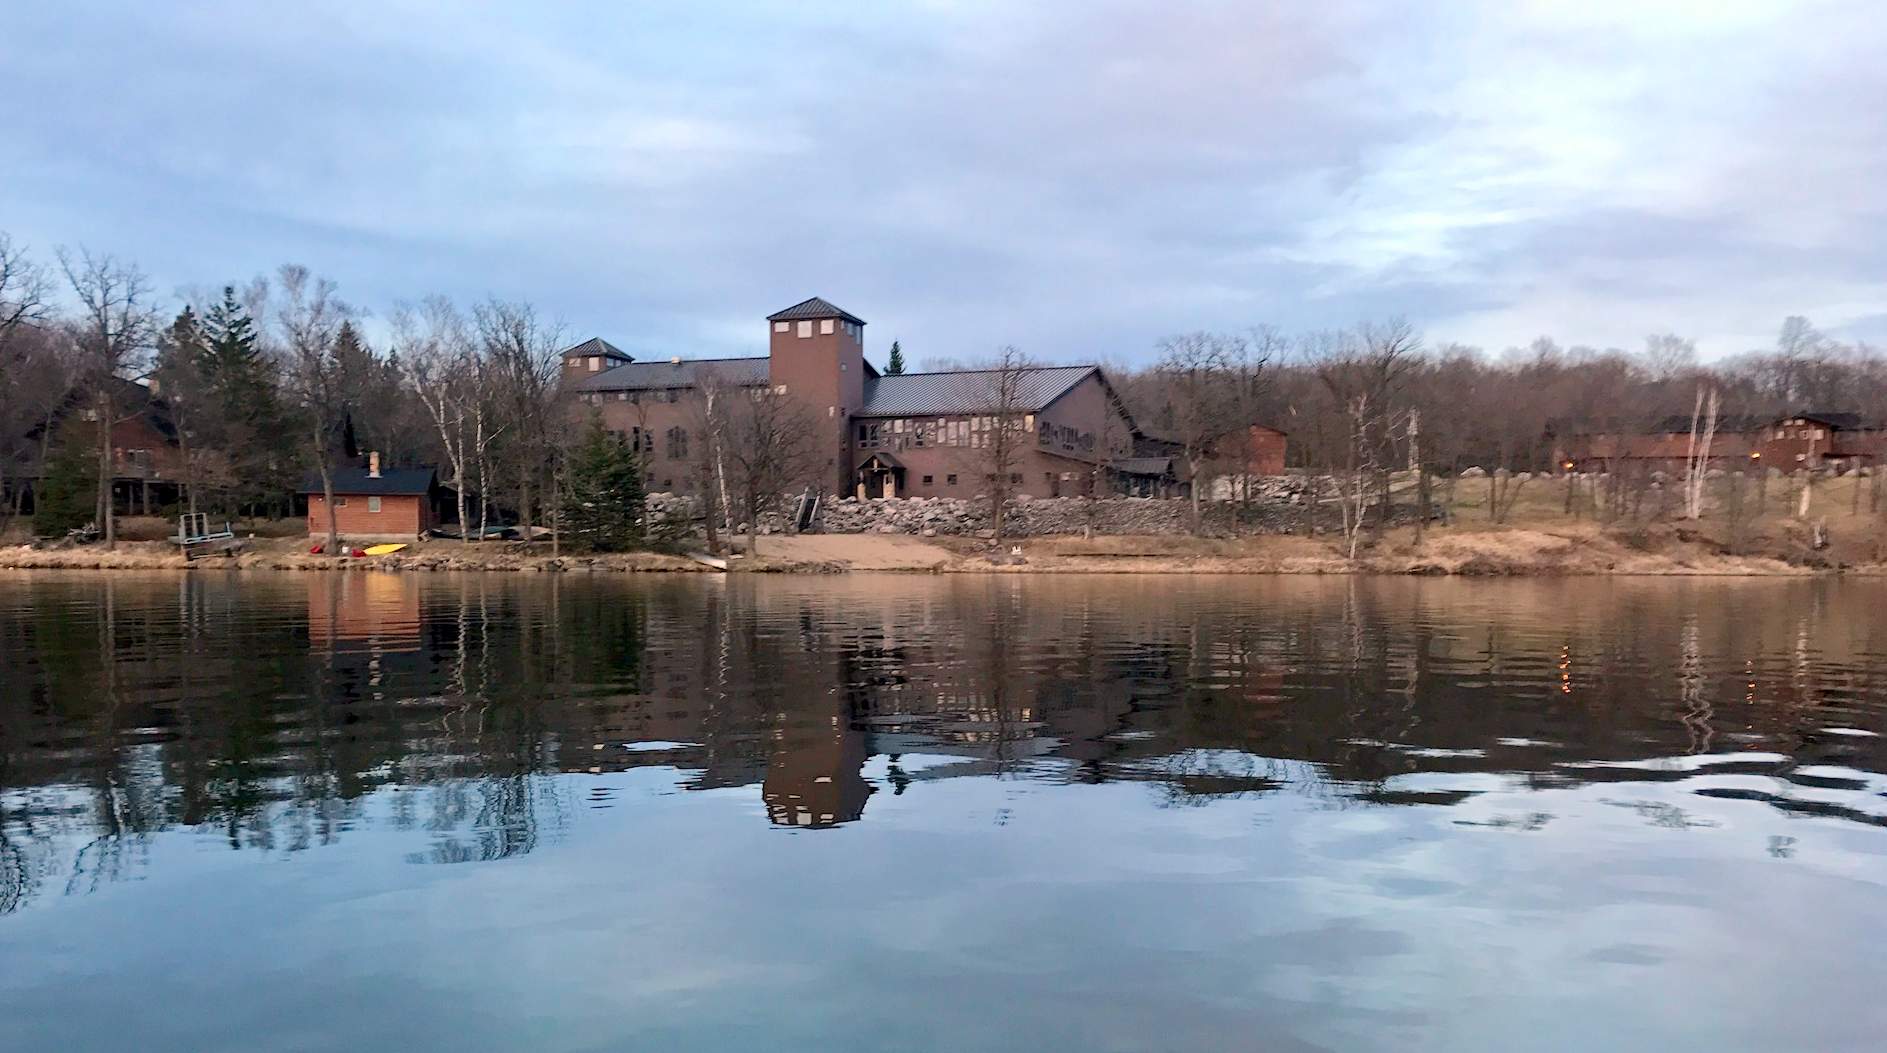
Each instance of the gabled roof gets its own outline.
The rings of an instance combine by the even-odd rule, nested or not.
[[[696,387],[703,373],[713,370],[727,383],[737,386],[760,386],[768,383],[770,373],[768,357],[747,358],[662,360],[631,362],[601,372],[587,375],[570,385],[569,390],[580,392],[655,390]]]
[[[769,322],[839,318],[858,325],[866,324],[863,320],[817,296],[767,316]]]
[[[973,414],[993,411],[999,398],[998,379],[1001,372],[994,370],[893,374],[865,379],[864,404],[853,416],[882,417]],[[1088,377],[1100,373],[1097,366],[1088,365],[1028,368],[1022,377],[1014,408],[1021,412],[1040,412]]]
[[[332,489],[338,495],[425,495],[432,489],[436,471],[430,467],[403,469],[383,469],[379,477],[370,477],[366,468],[338,468],[332,472]],[[304,479],[298,492],[305,494],[316,494],[324,492],[319,474],[312,474]]]
[[[619,360],[624,363],[633,362],[632,357],[600,337],[594,337],[563,350],[562,356],[566,358],[578,356],[600,356]]]

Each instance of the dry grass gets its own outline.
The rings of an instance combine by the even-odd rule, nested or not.
[[[1815,489],[1810,519],[1825,522],[1828,545],[1814,547],[1810,522],[1793,518],[1800,491],[1793,480],[1768,480],[1764,513],[1737,530],[1714,508],[1698,522],[1651,516],[1633,522],[1600,524],[1588,514],[1566,515],[1562,479],[1535,479],[1524,487],[1507,524],[1487,523],[1483,482],[1463,479],[1457,487],[1449,526],[1432,525],[1418,547],[1411,527],[1393,529],[1350,561],[1334,534],[1223,539],[1159,536],[1048,537],[1007,541],[993,562],[989,543],[970,538],[922,539],[899,535],[820,535],[762,538],[760,558],[733,560],[732,571],[805,573],[853,570],[936,572],[1229,573],[1357,573],[1506,575],[1649,574],[1791,575],[1831,569],[1887,574],[1887,515],[1869,511],[1868,479],[1822,480]],[[648,553],[554,558],[544,543],[428,541],[390,557],[351,559],[310,555],[300,519],[236,528],[248,541],[241,555],[185,561],[164,538],[173,530],[168,519],[122,519],[120,549],[0,547],[0,567],[115,569],[272,569],[701,571],[707,568],[681,557]],[[1656,512],[1655,497],[1647,499],[1646,513]],[[1413,500],[1405,488],[1397,501]]]

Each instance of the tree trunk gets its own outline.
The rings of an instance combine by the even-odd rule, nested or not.
[[[757,557],[757,523],[759,512],[759,495],[757,489],[749,488],[745,495],[747,519],[747,541],[746,546],[749,557]]]
[[[1191,531],[1194,536],[1199,536],[1202,532],[1201,483],[1200,462],[1189,455],[1187,462],[1191,478],[1190,495],[1190,521]]]
[[[1423,545],[1428,522],[1431,512],[1430,478],[1425,465],[1417,465],[1417,497],[1418,513],[1415,531],[1415,544],[1418,549]]]
[[[328,524],[326,545],[324,551],[331,556],[340,555],[339,546],[338,517],[332,483],[332,474],[324,444],[322,430],[317,427],[314,437],[317,453],[317,462],[322,484],[324,503]]]
[[[97,410],[100,435],[99,460],[99,524],[107,550],[115,549],[116,534],[115,529],[113,472],[111,438],[111,412],[109,398],[101,398]]]
[[[560,556],[561,516],[561,500],[563,488],[562,481],[561,458],[557,458],[553,469],[549,519],[547,525],[551,531],[552,554],[554,558]]]

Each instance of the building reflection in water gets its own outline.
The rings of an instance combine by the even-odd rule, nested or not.
[[[217,831],[230,850],[296,851],[332,843],[365,826],[407,831],[426,841],[407,858],[429,862],[489,861],[529,852],[569,827],[589,776],[632,768],[668,768],[681,790],[737,787],[756,793],[772,824],[815,831],[864,819],[876,793],[915,794],[937,779],[983,777],[1062,785],[1145,782],[1172,806],[1291,791],[1343,807],[1461,804],[1488,783],[1447,777],[1475,773],[1535,786],[1686,777],[1638,762],[1762,750],[1795,766],[1884,771],[1883,739],[1841,729],[1882,731],[1887,627],[1871,616],[1876,590],[1819,583],[1692,585],[1536,582],[1504,587],[1451,582],[1134,580],[991,577],[653,581],[610,578],[353,574],[261,577],[29,578],[0,601],[0,661],[8,673],[0,719],[0,912],[56,889],[78,892],[136,871],[155,832],[180,827]],[[1870,823],[1885,809],[1857,799],[1818,812]],[[890,758],[882,783],[865,775],[877,756]]]

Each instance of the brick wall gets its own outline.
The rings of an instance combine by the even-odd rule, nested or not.
[[[337,520],[340,533],[348,539],[366,539],[373,538],[406,539],[416,537],[421,530],[432,525],[425,513],[424,498],[413,495],[387,495],[379,498],[380,511],[372,511],[372,499],[362,495],[337,495]],[[310,536],[325,536],[329,527],[325,502],[322,494],[310,494],[308,501],[308,532]]]

